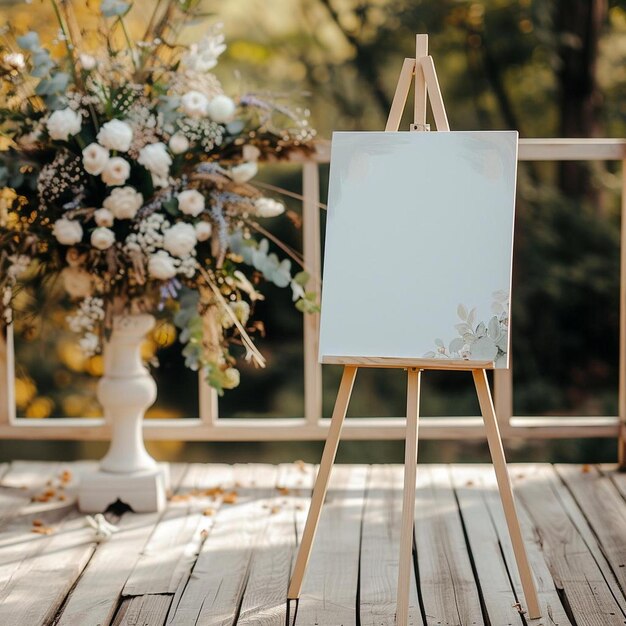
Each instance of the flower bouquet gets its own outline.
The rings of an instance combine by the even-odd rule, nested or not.
[[[121,0],[102,0],[94,32],[82,31],[70,2],[50,0],[60,28],[55,40],[46,48],[36,32],[16,33],[8,26],[2,29],[0,49],[0,284],[7,324],[24,276],[60,277],[74,309],[68,318],[70,328],[80,334],[81,347],[90,354],[100,351],[120,317],[141,313],[169,315],[179,329],[187,367],[202,371],[218,393],[238,385],[239,376],[232,347],[244,346],[246,358],[262,366],[263,358],[250,338],[254,302],[262,298],[256,287],[263,280],[291,289],[299,311],[316,310],[316,295],[305,291],[307,273],[292,271],[291,259],[281,259],[271,250],[270,239],[297,260],[297,255],[277,241],[258,221],[284,213],[284,205],[252,184],[259,161],[286,158],[294,151],[311,152],[313,134],[304,111],[285,106],[279,100],[254,94],[226,95],[213,71],[226,45],[219,26],[211,26],[200,40],[186,47],[177,43],[175,36],[186,22],[199,18],[197,0],[157,2],[142,40],[132,42],[125,21],[132,4]]]

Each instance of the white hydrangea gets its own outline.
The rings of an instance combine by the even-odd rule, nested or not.
[[[130,165],[126,160],[120,157],[112,157],[107,162],[101,174],[101,178],[104,183],[109,186],[116,186],[123,185],[130,175]]]
[[[225,95],[221,94],[221,95],[216,96],[211,100],[206,108],[206,112],[213,121],[220,123],[225,123],[229,122],[233,119],[236,109],[236,105],[232,99]]]
[[[203,195],[195,189],[188,189],[177,194],[178,206],[179,209],[182,213],[196,217],[205,209],[205,199]]]
[[[73,245],[81,241],[83,234],[83,230],[81,225],[78,221],[65,218],[61,218],[56,220],[53,226],[53,234],[59,243],[63,245]]]
[[[105,227],[99,227],[93,230],[90,239],[92,246],[99,250],[106,250],[112,246],[115,242],[115,235],[113,231]]]
[[[163,214],[155,212],[142,219],[139,223],[137,232],[130,233],[127,237],[124,244],[124,249],[128,254],[139,252],[148,255],[163,247],[163,231],[168,229],[170,225]]]
[[[82,154],[83,166],[86,172],[92,175],[100,175],[103,171],[109,160],[109,150],[94,142],[83,149]]]
[[[206,96],[202,93],[195,90],[191,90],[183,95],[181,99],[181,109],[188,117],[201,117],[206,115],[209,102]]]
[[[92,332],[86,332],[79,340],[79,345],[83,353],[88,357],[94,356],[98,351],[100,343],[99,336]]]
[[[163,240],[163,248],[168,251],[171,255],[182,258],[188,256],[194,252],[197,240],[194,226],[183,222],[179,222],[165,230]]]
[[[73,315],[70,315],[66,318],[71,331],[76,332],[93,331],[97,323],[103,320],[105,316],[104,305],[104,300],[98,297],[88,296],[82,300],[76,311]]]
[[[24,69],[25,65],[25,58],[23,53],[8,53],[3,56],[3,63],[9,67],[16,70],[20,70]]]
[[[226,50],[226,46],[224,42],[224,35],[219,30],[219,25],[217,28],[213,27],[207,33],[199,42],[191,44],[188,50],[183,56],[181,60],[181,65],[186,69],[194,72],[203,73],[208,72],[216,66],[218,57]]]
[[[108,149],[123,152],[127,152],[131,145],[133,137],[133,128],[127,123],[118,119],[114,119],[102,125],[97,135],[97,139],[100,144]]]
[[[81,53],[79,56],[79,60],[81,65],[84,70],[89,71],[93,70],[96,66],[96,59],[92,55],[85,53]]]
[[[160,280],[167,280],[172,278],[176,275],[177,271],[174,259],[165,251],[161,250],[151,255],[148,262],[148,272],[151,277]]]
[[[119,219],[132,219],[136,216],[137,212],[143,203],[143,195],[130,186],[118,187],[112,190],[110,195],[103,201],[103,207],[111,212],[114,218]]]
[[[79,113],[70,108],[54,111],[50,116],[46,122],[46,126],[50,137],[54,140],[60,140],[67,141],[69,137],[79,133],[82,126],[82,117]]]
[[[262,197],[254,201],[256,215],[260,217],[267,218],[275,217],[284,213],[285,209],[283,204],[270,198]]]

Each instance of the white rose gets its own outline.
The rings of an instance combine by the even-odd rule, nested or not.
[[[88,145],[82,152],[83,162],[83,166],[86,172],[92,175],[98,175],[102,173],[109,159],[109,151],[97,143],[94,142]]]
[[[211,119],[219,123],[226,123],[232,120],[236,110],[236,106],[233,100],[227,96],[223,95],[218,95],[211,100],[206,110]]]
[[[183,95],[181,99],[181,107],[186,116],[193,117],[201,117],[206,115],[207,107],[209,103],[207,97],[199,91],[191,90]]]
[[[109,210],[116,219],[130,219],[134,218],[138,210],[143,205],[143,198],[142,194],[136,191],[133,187],[126,186],[116,188],[112,190],[110,195],[103,201],[103,207]]]
[[[115,186],[124,184],[130,175],[130,166],[127,161],[120,157],[111,157],[108,161],[103,170],[101,176],[103,182],[109,186]]]
[[[179,222],[165,231],[164,235],[163,246],[171,255],[182,258],[189,256],[195,247],[197,240],[194,226],[190,224]]]
[[[123,152],[127,152],[130,147],[133,137],[133,131],[131,126],[127,123],[117,119],[114,119],[102,125],[97,135],[98,142],[103,146],[112,150]]]
[[[53,228],[53,234],[59,243],[63,245],[72,245],[81,241],[83,234],[82,226],[79,222],[65,218],[60,219],[55,221]]]
[[[112,212],[106,208],[99,208],[94,213],[94,219],[97,225],[101,227],[112,227],[114,220],[114,216]]]
[[[76,267],[67,267],[62,271],[62,276],[64,287],[68,294],[74,298],[84,298],[90,296],[92,292],[92,279],[90,274],[84,270]]]
[[[161,250],[150,256],[148,264],[148,271],[149,275],[158,280],[167,280],[174,277],[176,274],[176,267],[174,259],[166,252]]]
[[[260,217],[267,218],[275,217],[284,213],[285,209],[283,204],[270,198],[258,198],[255,202],[256,215]]]
[[[177,194],[177,196],[179,209],[182,213],[196,217],[205,209],[205,198],[201,193],[194,189],[189,189]]]
[[[66,109],[54,111],[47,120],[46,126],[51,139],[67,141],[70,135],[74,135],[80,132],[82,125],[82,119],[81,114],[67,107]]]
[[[90,241],[91,241],[92,246],[100,250],[105,250],[111,247],[115,241],[115,235],[113,231],[108,228],[104,227],[98,227],[92,232]]]
[[[239,184],[244,183],[251,179],[256,175],[258,171],[258,165],[254,162],[245,162],[247,163],[242,163],[231,168],[230,176],[234,182]]]
[[[209,222],[201,221],[195,224],[196,237],[199,242],[202,242],[208,240],[212,233],[212,226]]]
[[[16,70],[20,70],[24,69],[25,65],[25,61],[24,54],[20,53],[8,53],[3,56],[3,62],[11,68]]]
[[[96,59],[91,55],[82,52],[79,56],[80,63],[84,70],[89,71],[96,67]]]
[[[172,163],[172,159],[168,152],[164,143],[160,142],[156,142],[143,147],[139,153],[137,161],[153,174],[159,177],[168,177],[169,169]]]
[[[170,149],[173,154],[179,154],[183,153],[188,150],[190,145],[189,141],[182,132],[178,132],[171,136],[168,143]]]
[[[169,176],[161,176],[154,173],[151,174],[153,186],[156,188],[163,188],[168,187],[170,183]]]

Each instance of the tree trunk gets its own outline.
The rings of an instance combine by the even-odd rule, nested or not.
[[[607,0],[557,0],[556,8],[555,33],[558,38],[558,55],[560,65],[557,72],[560,96],[560,135],[564,137],[596,137],[600,130],[599,115],[601,100],[596,77],[596,68],[600,35],[607,16]],[[572,161],[560,163],[559,176],[559,186],[566,195],[577,197],[583,196],[592,197],[593,193],[588,164]]]

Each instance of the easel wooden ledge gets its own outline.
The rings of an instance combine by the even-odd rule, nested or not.
[[[288,591],[288,598],[293,601],[300,597],[304,575],[309,559],[352,390],[358,368],[401,368],[407,370],[407,420],[405,446],[405,462],[396,619],[397,626],[407,626],[411,575],[418,444],[418,425],[421,371],[428,370],[472,371],[502,503],[526,602],[529,619],[541,617],[536,588],[523,540],[495,411],[487,377],[487,369],[494,369],[494,362],[484,361],[325,356],[322,363],[345,365],[318,473],[314,487],[309,511]],[[430,131],[426,121],[427,94],[438,131],[450,130],[433,60],[428,54],[428,36],[421,34],[416,36],[416,58],[404,60],[385,130],[389,132],[397,132],[413,78],[415,83],[414,123],[410,126],[413,131]]]

